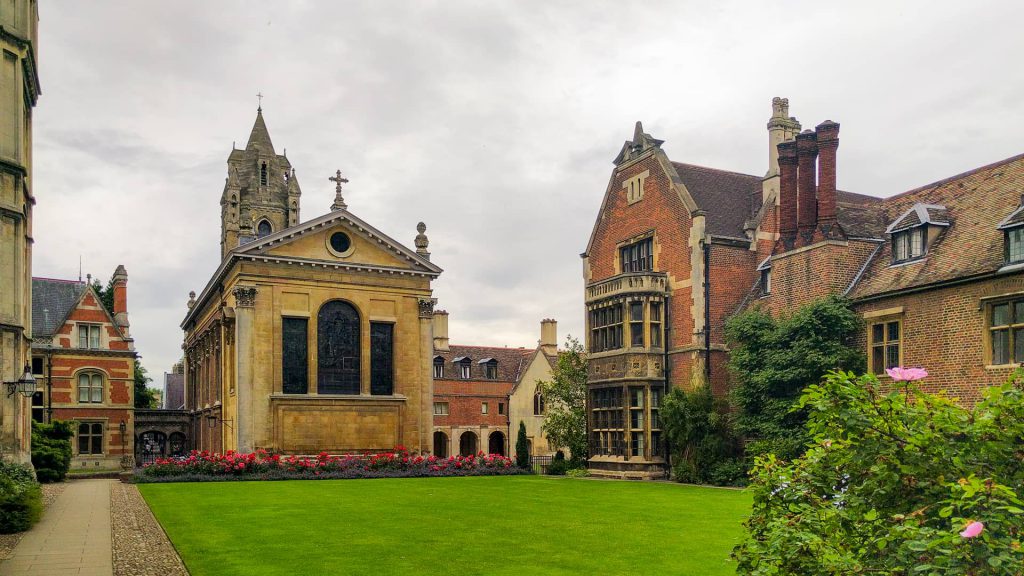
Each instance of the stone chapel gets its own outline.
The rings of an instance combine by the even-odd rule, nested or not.
[[[432,429],[432,281],[443,271],[430,261],[424,223],[419,223],[413,251],[350,212],[341,194],[345,180],[339,172],[329,179],[335,183],[335,200],[327,213],[301,223],[299,215],[301,190],[288,157],[276,154],[260,108],[245,149],[233,149],[228,158],[228,172],[221,200],[221,264],[198,296],[192,292],[181,327],[184,331],[186,409],[190,417],[192,447],[213,451],[266,449],[290,454],[343,453],[390,449],[400,444],[412,450],[430,451]]]

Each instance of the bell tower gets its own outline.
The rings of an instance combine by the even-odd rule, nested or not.
[[[294,170],[286,156],[276,154],[260,106],[257,111],[257,116],[247,143],[244,149],[233,148],[228,159],[228,172],[220,204],[222,214],[221,255],[223,260],[236,246],[279,231],[299,223],[299,213],[301,192]]]

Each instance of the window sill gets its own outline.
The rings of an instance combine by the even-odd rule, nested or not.
[[[1010,364],[989,365],[985,365],[984,368],[986,370],[997,370],[1016,369],[1022,365],[1019,363],[1008,363]]]
[[[891,263],[889,268],[895,268],[915,264],[924,262],[927,258],[927,254],[919,257],[914,258]]]

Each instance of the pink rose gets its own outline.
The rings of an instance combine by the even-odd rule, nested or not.
[[[974,538],[978,536],[982,533],[984,529],[984,525],[982,522],[974,521],[969,524],[960,534],[961,537],[967,539]]]
[[[927,370],[920,368],[895,367],[886,369],[886,373],[895,381],[913,381],[922,379],[928,376]]]

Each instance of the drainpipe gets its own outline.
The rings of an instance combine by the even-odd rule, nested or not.
[[[705,348],[704,352],[705,360],[705,369],[708,386],[711,387],[711,378],[712,374],[711,363],[711,345],[710,338],[711,334],[710,321],[710,255],[711,249],[710,236],[703,242],[704,270],[704,324]]]
[[[53,413],[52,402],[52,352],[48,351],[46,356],[47,360],[47,376],[46,380],[47,392],[47,418],[46,420],[47,424],[52,424],[53,419],[52,417]]]

